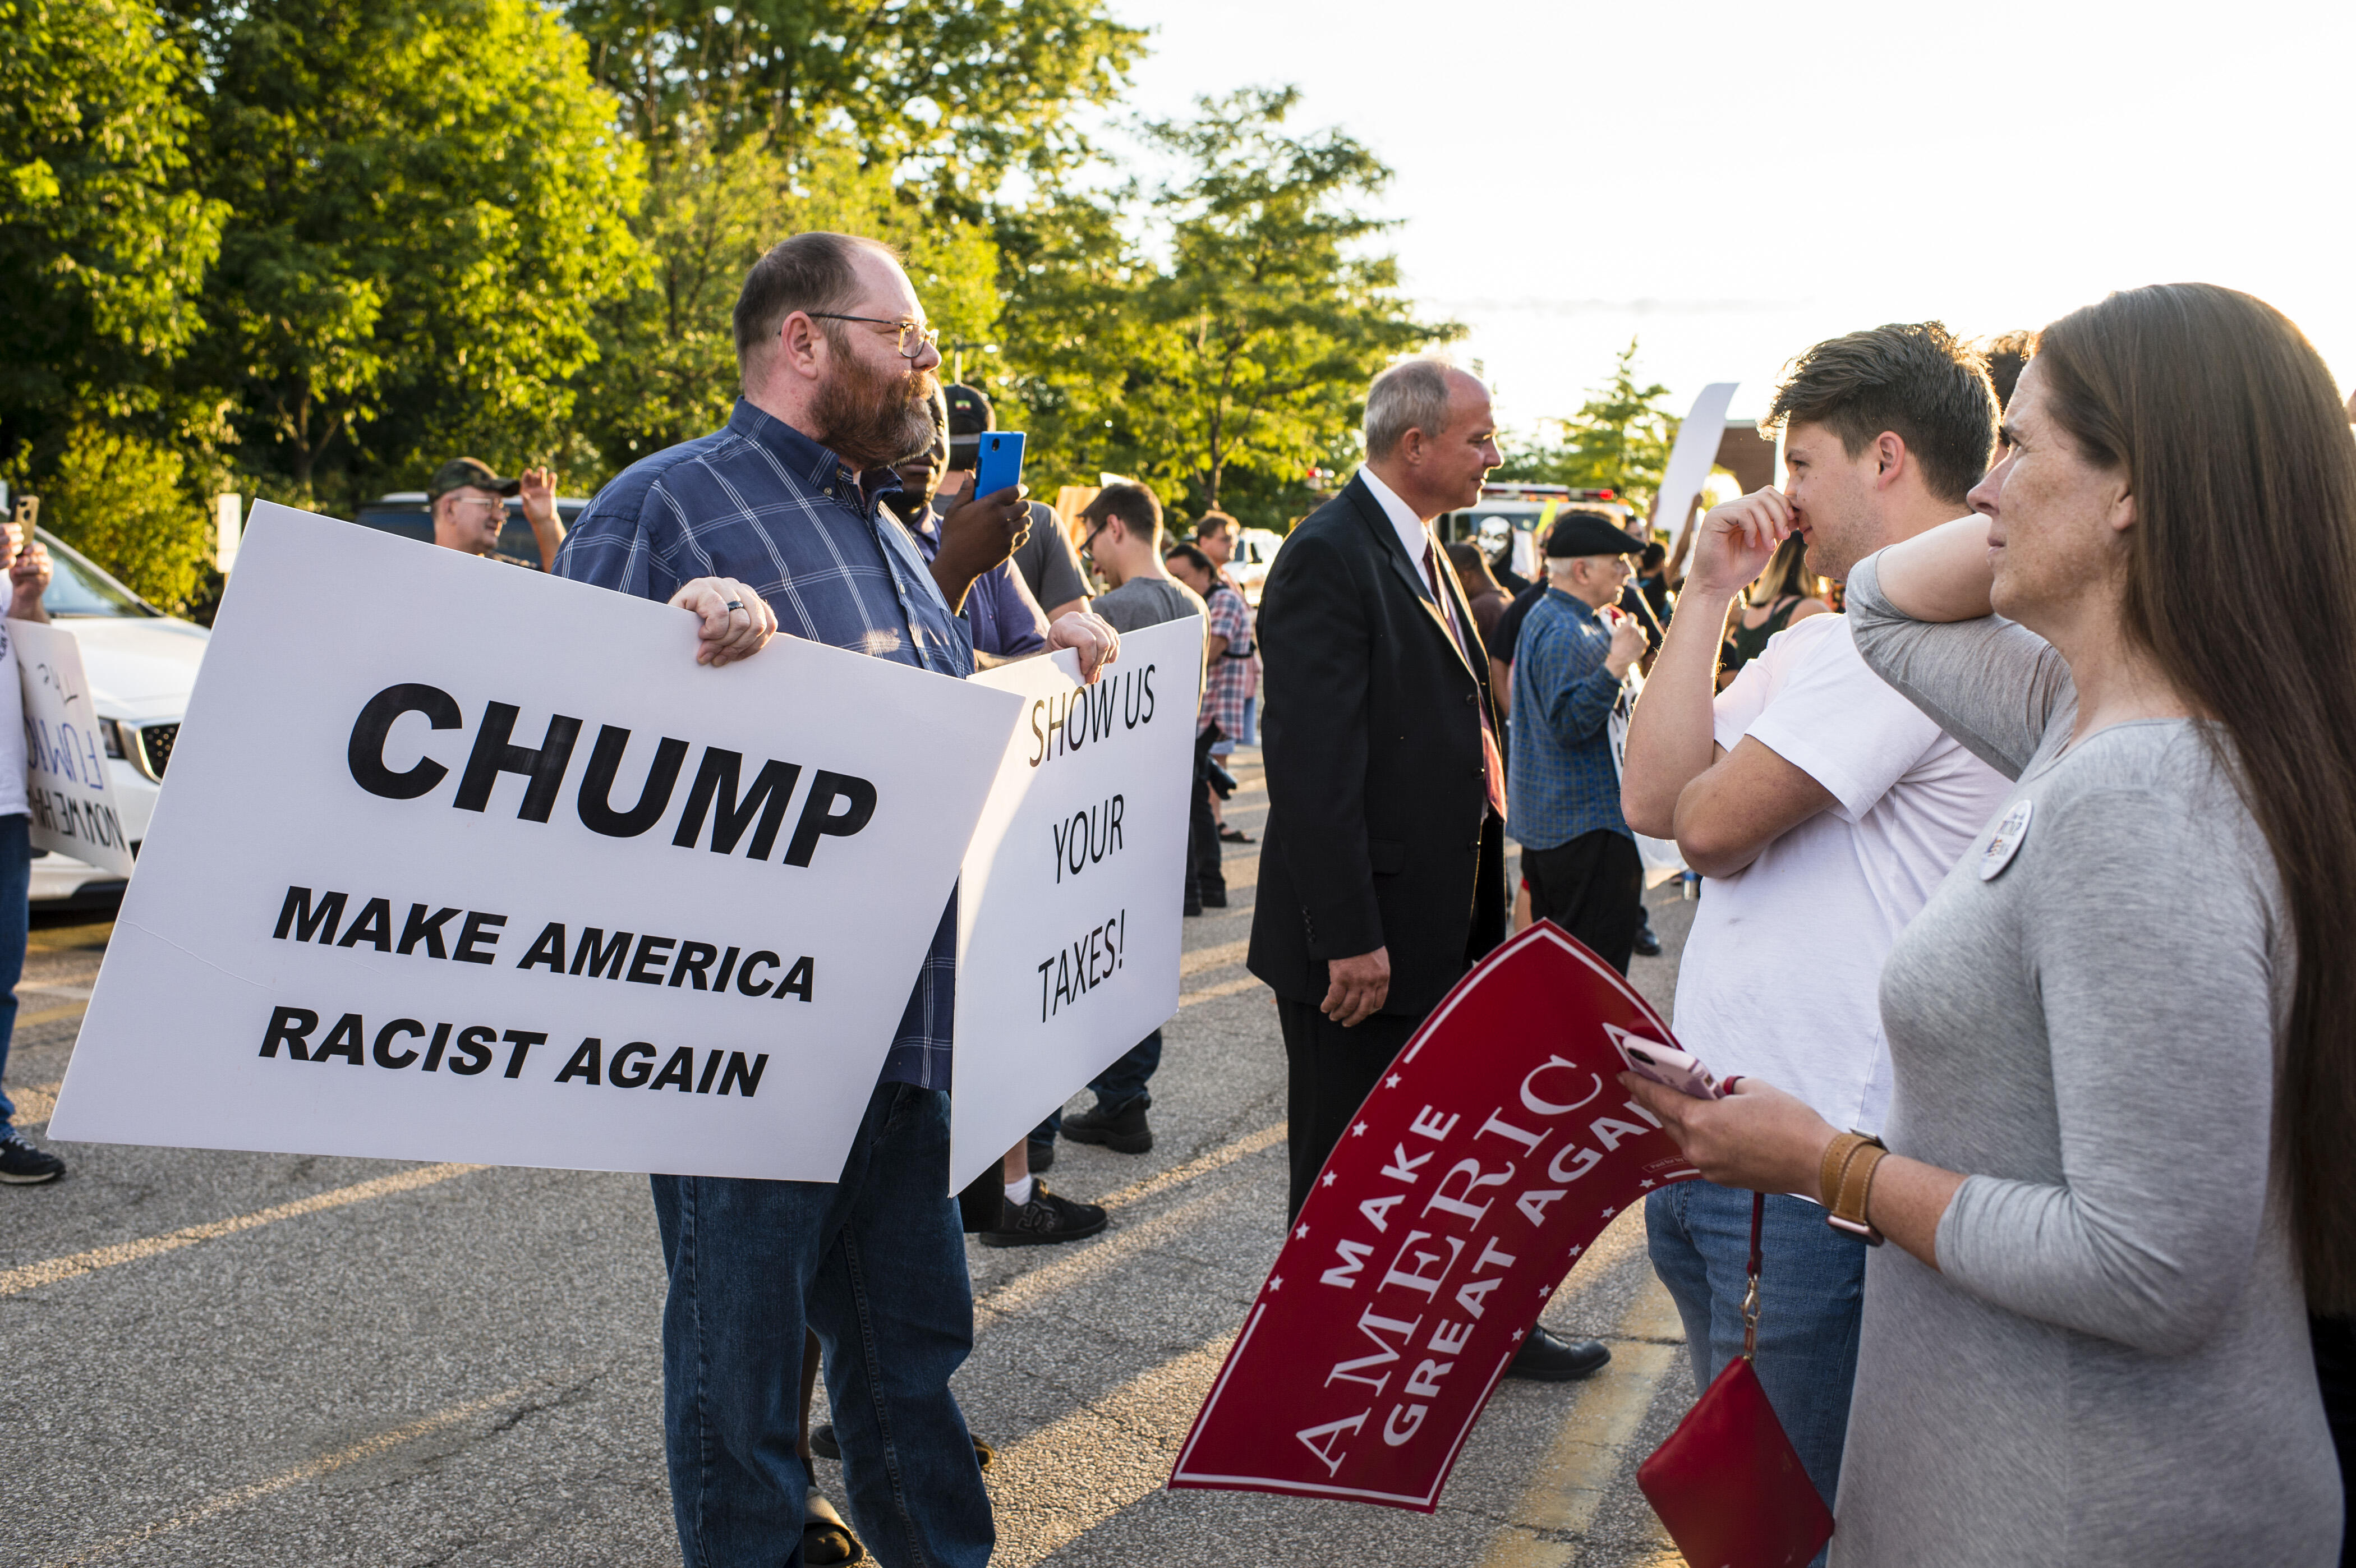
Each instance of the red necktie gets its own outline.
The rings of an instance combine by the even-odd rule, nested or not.
[[[1479,702],[1484,780],[1489,809],[1503,822],[1506,813],[1502,756],[1494,736],[1494,722],[1486,698]],[[1477,671],[1482,653],[1467,644],[1462,631],[1440,586],[1434,547],[1428,536],[1422,562],[1435,603],[1444,622],[1448,624],[1467,662]]]

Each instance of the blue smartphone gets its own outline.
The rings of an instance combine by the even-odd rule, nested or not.
[[[985,497],[1017,485],[1021,482],[1025,433],[991,431],[980,434],[973,496]]]

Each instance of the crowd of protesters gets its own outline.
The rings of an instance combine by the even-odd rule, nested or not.
[[[1178,538],[1151,487],[1109,478],[1067,519],[1020,488],[973,493],[988,396],[942,382],[922,300],[888,247],[811,232],[780,242],[751,270],[734,313],[743,393],[725,428],[636,463],[564,528],[551,476],[453,459],[429,489],[436,543],[490,556],[516,497],[549,571],[696,613],[701,661],[750,658],[780,631],[946,675],[1067,650],[1092,682],[1130,632],[1194,618],[1205,642],[1184,833],[1184,913],[1225,908],[1226,758],[1260,746],[1269,798],[1247,963],[1273,992],[1287,1073],[1290,1214],[1381,1075],[1442,996],[1521,919],[1549,918],[1624,973],[1651,935],[1641,836],[1705,883],[1678,971],[1675,1027],[1729,1089],[1714,1101],[1623,1078],[1702,1173],[1646,1200],[1647,1251],[1681,1318],[1697,1389],[1745,1350],[1811,1485],[1836,1514],[1832,1563],[2341,1563],[2356,1287],[2356,968],[2336,946],[2356,924],[2356,440],[2322,362],[2291,323],[2250,296],[2195,285],[2124,292],[2031,333],[1972,346],[1931,321],[1847,333],[1799,354],[1772,401],[1785,475],[1692,522],[1682,577],[1659,536],[1575,505],[1551,523],[1529,582],[1494,536],[1444,543],[1434,521],[1472,505],[1499,457],[1488,390],[1440,360],[1403,360],[1367,389],[1365,466],[1288,536],[1256,610],[1231,573],[1237,520],[1214,510]],[[691,1563],[883,1562],[978,1568],[992,1552],[988,1442],[969,1432],[948,1383],[973,1339],[964,1234],[994,1247],[1072,1243],[1107,1228],[1106,1209],[1049,1190],[1059,1139],[1143,1155],[1163,1037],[1151,1031],[954,1202],[944,1197],[956,969],[952,895],[836,1183],[652,1177],[666,1271],[663,1412],[675,1522]],[[1535,1328],[1506,1373],[1548,1382],[1591,1375],[1610,1349]],[[48,1181],[62,1164],[16,1137],[0,1097],[0,1179]],[[37,615],[45,558],[8,537],[17,613]],[[813,1453],[841,1459],[850,1520],[817,1492]],[[819,1375],[835,1420],[810,1426]]]

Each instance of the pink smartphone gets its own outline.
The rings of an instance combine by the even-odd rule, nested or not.
[[[1719,1099],[1725,1091],[1715,1076],[1693,1056],[1675,1047],[1607,1026],[1612,1041],[1632,1072],[1694,1098]]]

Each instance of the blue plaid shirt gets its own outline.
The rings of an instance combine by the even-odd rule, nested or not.
[[[1530,608],[1520,630],[1513,662],[1512,728],[1507,833],[1526,848],[1550,850],[1594,830],[1630,832],[1622,812],[1619,778],[1611,752],[1608,721],[1622,688],[1604,665],[1612,635],[1592,608],[1558,588],[1550,587]]]
[[[831,451],[741,399],[725,429],[643,458],[602,489],[568,532],[554,564],[557,575],[661,602],[697,576],[733,576],[753,586],[774,609],[781,631],[958,679],[973,672],[971,644],[964,623],[950,614],[905,528],[878,508],[881,496],[899,489],[896,475],[882,469],[862,479]],[[880,1079],[947,1090],[951,1072],[956,898],[952,893],[895,1036]]]

